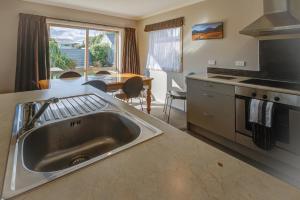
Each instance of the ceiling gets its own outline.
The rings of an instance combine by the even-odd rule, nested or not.
[[[202,1],[206,0],[23,0],[26,1],[38,3],[58,6],[87,11],[93,12],[115,16],[133,19],[141,19],[149,17],[157,14],[193,4]]]

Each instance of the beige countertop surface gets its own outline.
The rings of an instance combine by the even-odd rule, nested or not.
[[[217,83],[233,85],[238,86],[248,87],[258,89],[276,92],[289,94],[296,95],[300,95],[300,91],[284,89],[279,88],[271,87],[264,86],[251,84],[241,83],[239,82],[242,81],[247,80],[253,78],[251,77],[246,77],[236,76],[217,74],[208,73],[206,74],[198,74],[189,76],[189,78],[194,79],[200,80],[213,82]],[[233,77],[236,78],[231,80],[227,80],[216,78],[212,78],[215,76],[222,76]]]
[[[118,199],[127,200],[139,199],[148,200],[187,199],[204,200],[208,199],[237,200],[264,200],[268,199],[277,200],[300,200],[300,190],[281,181],[187,134],[153,117],[139,111],[132,107],[88,86],[73,87],[69,86],[62,86],[60,90],[49,90],[0,95],[0,187],[2,187],[6,165],[9,144],[16,103],[26,102],[46,99],[52,97],[65,97],[74,95],[87,94],[94,92],[105,99],[134,114],[163,131],[164,134],[106,159],[55,180],[16,197],[13,199],[24,200],[93,200],[104,199],[111,200]]]

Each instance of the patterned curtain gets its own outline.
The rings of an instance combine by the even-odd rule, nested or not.
[[[146,25],[144,30],[146,31],[144,32],[148,32],[161,30],[174,28],[181,27],[184,25],[184,17],[179,17],[181,18],[178,18],[162,22],[156,23],[154,24]]]
[[[33,15],[24,14],[20,14],[18,34],[17,59],[16,72],[15,87],[15,91],[17,92],[34,90],[37,89],[37,83],[41,80],[49,79],[50,75],[49,47],[48,34],[46,17]]]
[[[125,28],[124,46],[123,51],[122,69],[122,73],[129,73],[140,74],[140,63],[137,46],[135,29],[133,28]]]

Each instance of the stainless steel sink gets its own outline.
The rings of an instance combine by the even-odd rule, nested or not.
[[[57,178],[126,149],[161,134],[162,132],[149,124],[134,116],[117,108],[113,105],[103,101],[100,97],[93,95],[65,98],[60,101],[73,102],[69,99],[82,99],[82,103],[89,104],[85,100],[92,98],[96,100],[93,105],[97,105],[96,101],[102,101],[102,105],[106,105],[86,113],[74,112],[73,115],[68,115],[68,108],[65,109],[65,115],[61,115],[61,118],[56,118],[46,121],[45,118],[36,123],[34,128],[20,135],[22,124],[29,120],[27,116],[32,116],[31,111],[35,104],[42,104],[42,102],[19,105],[17,107],[6,172],[4,185],[2,195],[4,199],[13,197],[21,193]],[[57,115],[62,112],[57,105],[51,105],[52,109],[57,107]],[[73,111],[80,110],[72,103]],[[49,110],[48,114],[55,115],[53,110]]]
[[[30,132],[24,140],[23,145],[23,155],[24,165],[30,170],[38,172],[51,172],[65,169],[103,154],[133,141],[140,135],[140,128],[132,121],[118,113],[103,112],[62,121],[45,126]]]

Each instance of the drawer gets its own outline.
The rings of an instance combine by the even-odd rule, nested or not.
[[[192,79],[188,79],[187,82],[188,85],[196,85],[199,91],[200,90],[210,91],[226,95],[233,96],[235,95],[235,86],[224,84],[211,82],[209,81],[205,81]]]
[[[234,97],[216,93],[214,92],[201,90],[195,94],[188,93],[187,114],[187,121],[219,135],[231,140],[234,140],[235,134],[235,110]]]

